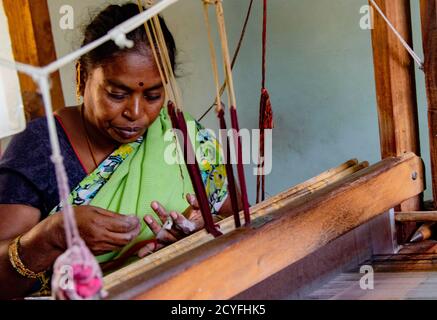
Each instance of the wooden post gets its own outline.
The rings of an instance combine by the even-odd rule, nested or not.
[[[374,10],[373,16],[374,25],[372,31],[372,44],[373,50],[376,88],[379,122],[381,153],[383,159],[392,156],[399,156],[408,152],[413,152],[420,157],[420,147],[418,125],[417,105],[414,70],[414,61],[380,15]],[[410,0],[377,0],[376,2],[406,41],[411,44],[412,40]],[[422,194],[402,203],[396,211],[414,211],[421,210]],[[415,224],[403,224],[398,226],[398,241],[403,242],[414,232]]]
[[[46,0],[3,0],[3,5],[8,21],[9,31],[11,39],[13,53],[15,61],[37,66],[43,66],[56,60],[56,55],[53,38],[51,30],[51,25],[47,2]],[[19,73],[19,80],[26,114],[29,121],[32,118],[43,114],[41,98],[37,86],[29,76]],[[51,94],[54,110],[65,106],[60,77],[59,72],[52,74],[51,78],[52,88]]]
[[[432,185],[434,209],[437,209],[437,68],[437,58],[436,54],[437,46],[437,12],[436,8],[437,4],[436,0],[421,0],[421,17],[422,25],[423,45],[425,60],[425,65],[424,67],[426,83],[426,88],[428,104],[428,119],[429,131],[430,153],[430,157],[432,177]]]

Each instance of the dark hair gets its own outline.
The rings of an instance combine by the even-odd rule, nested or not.
[[[134,47],[130,48],[120,49],[113,41],[109,41],[81,57],[78,62],[80,65],[80,79],[77,79],[80,93],[83,94],[85,82],[85,75],[95,68],[104,64],[118,55],[131,52],[147,54],[150,49],[150,45],[143,25],[127,34],[127,38],[134,41]],[[84,39],[82,43],[82,47],[92,42],[105,35],[112,29],[123,22],[140,13],[140,11],[137,5],[133,3],[129,3],[122,5],[110,5],[98,14],[85,29],[84,34]],[[176,47],[174,39],[163,18],[159,16],[159,19],[168,50],[173,70],[175,66]]]

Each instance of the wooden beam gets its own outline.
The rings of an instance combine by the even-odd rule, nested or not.
[[[418,124],[417,103],[414,68],[414,61],[380,15],[374,9],[374,27],[372,31],[372,41],[375,79],[379,121],[381,155],[383,159],[393,156],[399,156],[407,152],[413,152],[420,157],[420,148]],[[405,40],[411,45],[412,39],[410,0],[376,0],[377,3]],[[421,210],[422,196],[417,196],[401,204],[397,211],[406,211]],[[398,239],[402,242],[409,238],[416,226],[415,224],[404,225],[398,225]]]
[[[418,211],[416,212],[400,212],[396,213],[395,217],[396,221],[401,222],[433,222],[431,221],[437,222],[437,211],[428,211],[430,212],[422,211]]]
[[[393,243],[390,213],[385,213],[356,228],[350,232],[336,239],[309,255],[232,298],[232,300],[299,300],[304,299],[311,292],[317,289],[338,274],[347,270],[354,270],[359,265],[365,261],[370,261],[373,254],[395,254],[398,250],[397,242]]]
[[[436,55],[437,49],[437,12],[436,8],[437,4],[436,0],[421,0],[421,15],[423,42],[423,47],[425,59],[425,67],[424,65],[426,87],[428,106],[428,121],[429,131],[430,157],[432,177],[432,185],[434,208],[437,208],[437,59]]]
[[[250,208],[251,216],[252,219],[268,219],[269,214],[275,211],[277,208],[282,207],[298,199],[339,181],[347,176],[351,175],[368,166],[366,162],[358,163],[358,160],[354,159],[344,163],[337,167],[328,170],[302,183],[276,195]],[[113,287],[159,265],[164,263],[205,243],[215,238],[204,230],[202,230],[194,234],[177,242],[176,244],[166,247],[159,251],[106,276],[104,280],[105,284],[105,289],[109,290]],[[220,230],[223,234],[227,234],[235,230],[235,225],[233,217],[228,217],[218,223]],[[243,213],[240,213],[240,218],[243,219]],[[104,269],[108,269],[107,264]]]
[[[418,129],[417,104],[414,71],[414,62],[407,52],[379,14],[374,12],[374,27],[372,31],[372,42],[374,61],[376,89],[379,119],[381,151],[382,158],[401,155],[407,152],[413,152],[420,156],[420,147]],[[406,41],[411,45],[412,41],[410,4],[408,0],[377,0],[376,2]]]
[[[252,227],[238,229],[231,232],[154,268],[112,287],[109,292],[110,299],[228,299],[305,257],[337,238],[401,202],[423,192],[424,186],[422,160],[410,152],[400,157],[387,159],[377,164],[362,170],[340,181],[285,205],[277,204],[276,210],[270,210],[270,215],[254,219]]]
[[[8,21],[9,29],[14,57],[15,61],[37,66],[43,66],[56,60],[56,55],[52,33],[48,6],[46,0],[3,0],[3,5]],[[20,85],[26,114],[29,119],[43,114],[41,99],[36,85],[31,77],[20,73],[19,76]],[[65,106],[59,71],[51,75],[52,90],[51,93],[54,110]]]

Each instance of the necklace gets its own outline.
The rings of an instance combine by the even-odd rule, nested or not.
[[[80,111],[82,122],[84,129],[87,143],[88,147],[90,153],[96,169],[98,166],[94,153],[92,149],[90,140],[86,125],[84,113],[83,110],[84,106],[83,104],[80,108]]]

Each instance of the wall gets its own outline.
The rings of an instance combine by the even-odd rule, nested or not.
[[[17,73],[3,67],[0,67],[0,138],[8,137],[23,130],[25,126],[25,122],[18,78]],[[0,2],[0,30],[3,30],[0,33],[0,58],[6,59],[12,62],[13,58],[8,25],[3,6],[3,2]],[[9,138],[0,139],[0,155],[7,145]]]
[[[267,178],[267,193],[271,195],[318,174],[322,171],[355,157],[373,163],[380,160],[378,128],[370,32],[359,28],[360,8],[368,2],[361,0],[269,0],[268,69],[267,84],[271,95],[275,116],[275,124],[273,148],[273,171]],[[198,117],[212,102],[214,93],[206,34],[199,0],[183,0],[168,9],[164,15],[175,36],[179,50],[179,79],[184,94],[185,108]],[[234,72],[241,127],[256,128],[257,124],[261,70],[261,1],[255,1],[253,13],[242,50]],[[79,27],[88,21],[91,14],[97,8],[102,8],[107,1],[93,1],[91,6],[87,1],[49,0],[53,29],[58,56],[65,55],[80,44]],[[249,0],[224,1],[229,39],[232,51],[238,39]],[[418,88],[423,157],[428,165],[427,137],[423,75],[418,75]],[[74,85],[74,67],[63,68],[61,73],[66,101],[71,105],[75,104]],[[67,3],[75,9],[75,29],[71,31],[61,30],[59,26],[59,8]],[[418,3],[413,2],[414,34],[416,40],[420,39]],[[253,202],[255,192],[255,177],[251,174],[252,166],[247,166],[247,175],[250,197]],[[216,128],[216,117],[212,113],[203,121],[208,127]],[[425,197],[431,197],[428,190]],[[420,48],[420,40],[415,44]],[[125,1],[113,1],[120,4]]]

